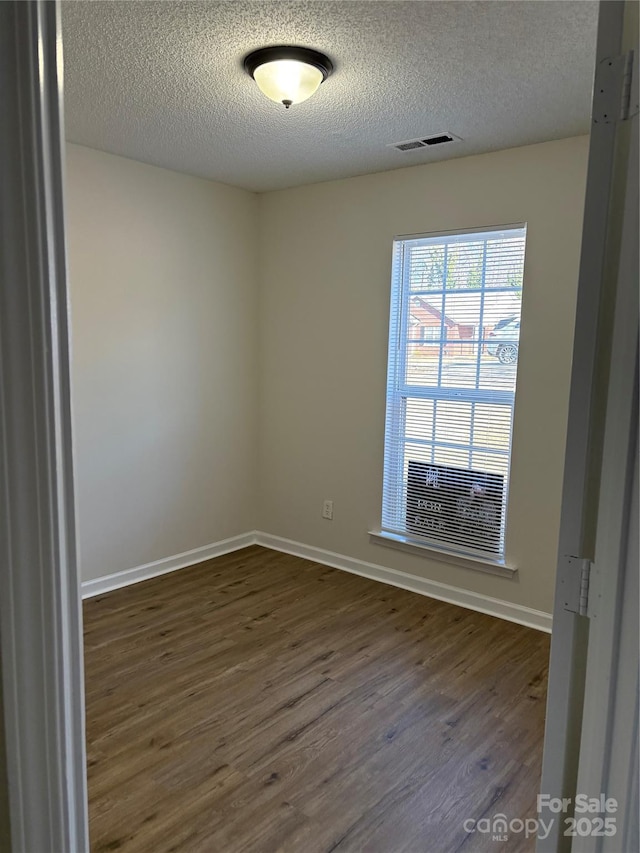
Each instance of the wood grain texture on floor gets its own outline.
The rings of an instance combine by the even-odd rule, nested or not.
[[[456,853],[533,851],[535,844],[521,833],[497,842],[488,834],[466,832],[462,822],[504,814],[509,820],[534,818],[541,763],[549,639],[543,633],[253,545],[244,550],[88,600],[84,604],[88,773],[92,852],[151,853],[331,853]]]

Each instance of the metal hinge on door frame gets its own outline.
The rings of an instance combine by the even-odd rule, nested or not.
[[[589,596],[589,586],[592,563],[586,558],[571,556],[565,556],[560,560],[558,568],[560,586],[562,590],[564,610],[583,616],[588,616]]]
[[[599,64],[596,70],[594,85],[593,124],[613,124],[629,119],[638,113],[638,83],[637,60],[638,51],[631,50],[626,53],[603,59]]]

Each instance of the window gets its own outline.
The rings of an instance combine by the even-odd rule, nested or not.
[[[434,326],[421,326],[421,340],[424,342],[435,342],[439,343],[441,331],[439,326],[432,325]]]
[[[526,229],[523,225],[501,229],[398,239],[394,243],[383,489],[382,530],[426,545],[502,560],[503,556],[518,353]],[[413,330],[420,327],[428,329],[429,346]]]

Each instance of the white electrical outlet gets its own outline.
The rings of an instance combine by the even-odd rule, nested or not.
[[[322,514],[323,519],[333,520],[333,500],[325,500],[323,503]]]

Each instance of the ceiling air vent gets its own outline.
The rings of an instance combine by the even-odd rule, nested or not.
[[[426,138],[421,141],[428,146],[441,144],[454,141],[454,138],[451,134],[445,133]]]
[[[418,140],[411,141],[395,144],[392,146],[401,151],[409,151],[415,149],[424,147],[422,141]]]
[[[388,147],[393,147],[398,150],[404,152],[427,148],[432,146],[439,145],[456,141],[460,141],[460,138],[448,132],[444,132],[438,134],[397,143],[393,143]]]

